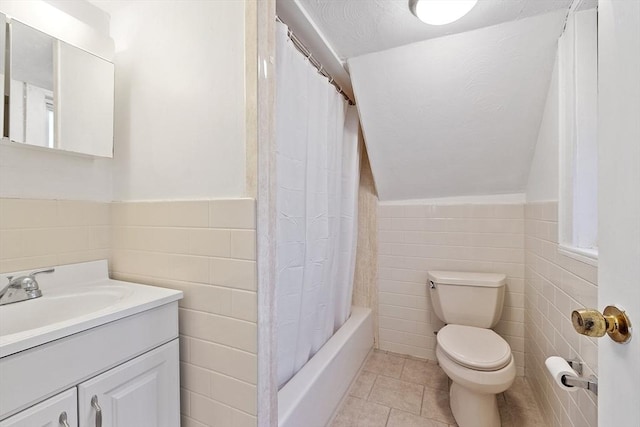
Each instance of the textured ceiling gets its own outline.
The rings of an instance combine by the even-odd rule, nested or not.
[[[557,40],[562,31],[565,15],[564,10],[454,35],[436,38],[350,59],[348,63],[364,134],[380,200],[398,200],[523,192],[525,187],[538,133],[554,62]]]
[[[572,0],[479,0],[477,5],[465,16],[453,23],[441,26],[432,26],[423,23],[410,13],[407,0],[297,0],[306,11],[340,57],[345,59],[428,39],[464,32],[501,23],[520,19],[560,9],[567,11]]]

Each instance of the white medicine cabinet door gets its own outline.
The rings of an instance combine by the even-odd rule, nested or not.
[[[77,427],[77,398],[76,387],[54,396],[15,415],[0,422],[0,427],[66,427],[64,423],[66,421],[68,427]]]
[[[179,368],[179,359],[178,338],[166,344],[112,369],[83,383],[78,386],[79,427],[120,427],[174,427],[180,425]]]

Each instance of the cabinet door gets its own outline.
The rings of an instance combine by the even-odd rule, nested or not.
[[[77,427],[77,398],[76,387],[61,393],[46,400],[0,422],[0,427],[66,427],[63,421],[65,418],[69,427]]]
[[[78,386],[79,427],[96,427],[99,406],[103,427],[175,427],[180,425],[179,406],[179,371],[178,338],[168,343],[87,381]],[[92,399],[98,403],[92,406]]]

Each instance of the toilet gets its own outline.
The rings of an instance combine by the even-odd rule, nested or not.
[[[504,274],[439,271],[429,271],[429,280],[431,301],[436,316],[446,324],[437,334],[436,357],[442,369],[452,381],[450,392],[450,407],[459,427],[501,427],[496,395],[507,390],[515,380],[516,372],[515,362],[509,344],[491,329],[500,319],[503,306],[506,278]]]

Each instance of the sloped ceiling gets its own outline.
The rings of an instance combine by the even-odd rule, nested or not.
[[[554,12],[453,35],[435,38],[383,51],[350,58],[348,63],[370,160],[380,200],[400,200],[523,192],[525,187],[554,63],[557,40],[562,31],[566,10]]]
[[[468,31],[558,10],[567,10],[573,0],[480,0],[468,14],[453,23],[441,26],[425,25],[409,12],[408,0],[278,0],[278,7],[287,2],[297,2],[306,12],[338,55],[343,59],[392,48],[419,41]]]

